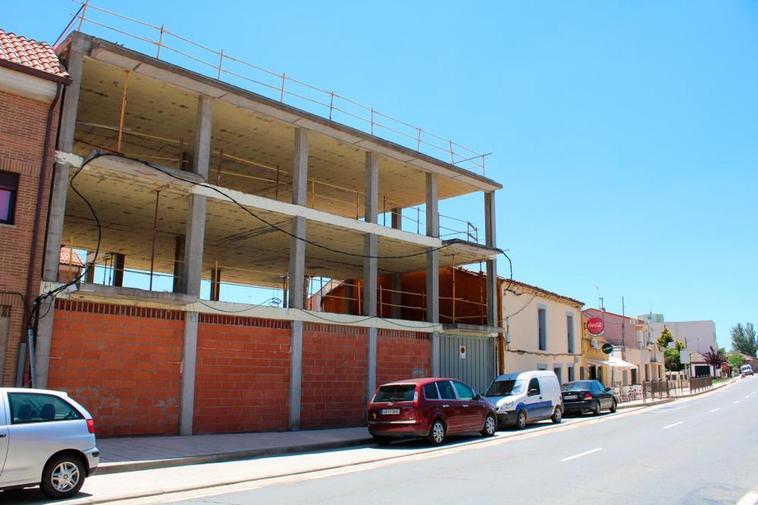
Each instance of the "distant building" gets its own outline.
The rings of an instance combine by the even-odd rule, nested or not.
[[[664,314],[655,313],[651,313],[638,316],[638,320],[639,319],[648,323],[660,323],[664,322]]]
[[[668,328],[674,340],[680,341],[684,343],[687,350],[702,354],[708,351],[710,347],[717,348],[715,325],[714,321],[703,320],[701,321],[683,321],[675,322],[671,321],[658,323],[651,323],[650,326],[653,336],[657,340],[664,328]]]

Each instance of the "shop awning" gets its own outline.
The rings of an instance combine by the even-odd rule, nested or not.
[[[617,357],[609,356],[607,360],[603,360],[587,359],[587,362],[592,365],[599,366],[606,366],[614,368],[625,369],[632,369],[637,368],[637,365],[627,362]]]

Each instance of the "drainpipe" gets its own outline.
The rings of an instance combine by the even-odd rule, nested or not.
[[[35,266],[37,253],[38,237],[40,228],[41,212],[45,184],[47,177],[47,169],[49,154],[51,133],[53,126],[53,118],[55,109],[58,104],[63,88],[63,83],[56,83],[56,94],[48,109],[44,143],[40,168],[37,198],[33,227],[30,257],[27,272],[27,277],[26,296],[24,302],[24,313],[27,320],[27,328],[32,325],[30,314],[31,301],[37,296],[33,294],[35,280],[38,280],[35,274]],[[29,359],[33,359],[32,355]]]

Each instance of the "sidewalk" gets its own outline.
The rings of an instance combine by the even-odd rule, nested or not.
[[[653,398],[645,400],[635,400],[617,404],[620,410],[621,409],[636,407],[643,407],[656,405],[673,401],[680,399],[692,397],[719,389],[733,383],[739,379],[737,378],[733,378],[729,380],[717,383],[708,389],[699,390],[693,393],[689,392],[689,390],[676,391],[672,396],[663,398]]]
[[[372,440],[365,427],[278,432],[177,436],[129,437],[97,440],[101,453],[101,463],[97,471],[97,475],[236,460],[259,457],[328,450],[369,444]],[[659,399],[639,400],[619,404],[618,409],[647,407],[675,401],[675,397]],[[732,383],[734,380],[717,384],[713,388],[677,397],[686,398],[713,391]]]
[[[280,432],[179,436],[129,437],[98,440],[98,446],[101,451],[101,463],[97,471],[97,475],[160,468],[277,455],[341,448],[365,444],[372,441],[365,426],[349,428]]]

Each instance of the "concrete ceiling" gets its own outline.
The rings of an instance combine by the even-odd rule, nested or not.
[[[294,127],[290,124],[217,99],[213,109],[212,152],[209,180],[227,187],[284,201],[291,201],[291,174],[293,162]],[[138,72],[130,72],[128,79],[121,150],[124,154],[178,169],[184,152],[186,163],[190,162],[197,110],[197,94]],[[353,218],[362,217],[364,202],[365,151],[352,144],[343,142],[324,134],[311,131],[310,136],[308,206]],[[75,150],[77,154],[88,154],[93,149],[116,150],[122,100],[126,75],[123,69],[87,57],[84,67],[78,115]],[[408,164],[381,156],[380,167],[379,198],[380,210],[424,204],[425,199],[425,172]],[[454,178],[438,176],[439,197],[443,199],[474,192],[476,188]]]

